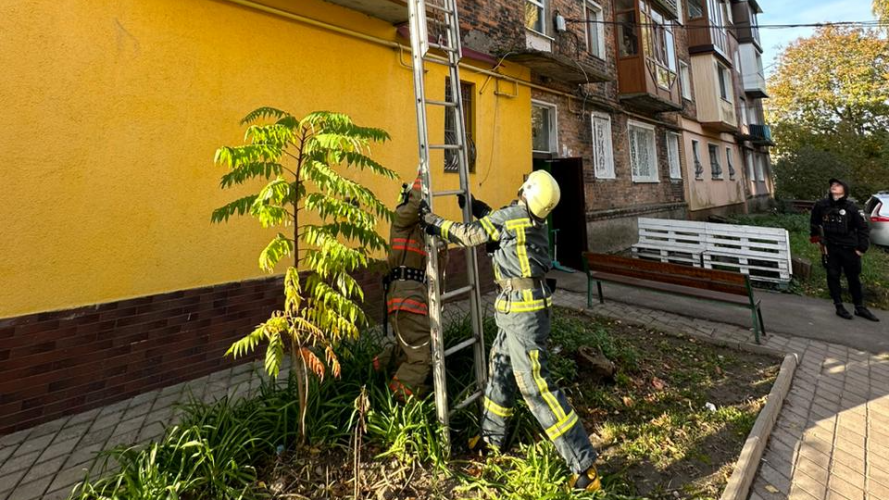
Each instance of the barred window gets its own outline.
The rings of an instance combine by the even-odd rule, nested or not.
[[[476,148],[474,136],[473,118],[475,114],[474,89],[474,84],[460,81],[460,87],[463,104],[465,129],[466,129],[469,171],[474,173],[476,160]],[[445,108],[445,138],[446,144],[457,144],[458,133],[455,118],[455,108]],[[459,172],[458,152],[454,150],[445,150],[444,161],[444,172]],[[445,88],[445,101],[453,101],[451,89],[450,79],[446,77]]]
[[[723,178],[722,168],[719,162],[719,147],[715,144],[708,144],[712,179],[719,180]]]
[[[630,121],[628,127],[630,155],[632,170],[632,177],[634,182],[658,182],[657,159],[656,149],[655,130],[653,126],[639,122]]]

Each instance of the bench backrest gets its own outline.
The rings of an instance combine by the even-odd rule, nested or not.
[[[664,263],[590,252],[584,252],[584,262],[587,272],[601,272],[646,280],[673,284],[743,296],[750,296],[751,292],[749,281],[749,277],[743,274],[725,271],[704,269],[668,263]]]

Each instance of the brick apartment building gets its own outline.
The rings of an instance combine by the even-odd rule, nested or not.
[[[28,9],[0,8],[20,49],[9,51],[9,71],[0,74],[0,105],[12,115],[28,117],[29,126],[9,129],[5,160],[17,166],[0,177],[11,209],[0,214],[0,224],[12,237],[5,239],[0,274],[0,435],[219,370],[233,362],[222,353],[281,303],[280,277],[260,273],[255,257],[269,239],[251,220],[211,226],[209,213],[232,198],[217,188],[222,171],[211,164],[214,148],[242,140],[239,118],[258,106],[273,105],[300,115],[320,108],[346,112],[362,124],[386,128],[393,140],[374,149],[375,158],[409,180],[416,170],[416,130],[407,33],[407,8],[404,0],[69,0],[32,0]],[[463,93],[472,148],[472,192],[493,205],[506,204],[532,169],[549,169],[561,183],[564,198],[551,219],[560,262],[577,268],[582,250],[619,251],[635,243],[638,217],[698,218],[767,205],[772,191],[768,156],[769,132],[762,120],[763,80],[754,0],[460,0],[464,49]],[[366,289],[368,310],[375,316],[381,305],[380,275],[369,272],[357,277]],[[442,189],[454,188],[457,181],[446,155],[435,159]],[[444,94],[446,74],[441,68],[429,68],[426,92]],[[430,114],[431,134],[445,136],[453,125],[442,115]],[[371,185],[383,200],[395,200],[397,181]],[[448,278],[456,282],[463,259],[455,252]],[[445,216],[457,217],[456,206],[436,205]],[[42,138],[50,134],[60,139],[48,145]],[[41,190],[33,191],[33,178],[41,178]],[[47,38],[46,25],[60,28]]]
[[[574,266],[581,250],[610,251],[623,250],[635,242],[637,217],[704,218],[766,207],[773,191],[769,173],[768,128],[763,123],[761,98],[766,98],[756,20],[760,7],[755,1],[731,2],[725,0],[527,0],[523,2],[465,0],[461,3],[465,45],[531,69],[533,168],[548,168],[564,186],[563,202],[554,215],[553,226],[558,232],[559,261]]]

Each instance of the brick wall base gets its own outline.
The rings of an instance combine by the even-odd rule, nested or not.
[[[250,359],[233,360],[223,356],[229,346],[283,305],[282,281],[280,276],[172,292],[72,309],[0,319],[0,435],[129,398],[141,393],[203,376]],[[366,293],[365,309],[374,321],[381,320],[383,299],[380,273],[364,272],[356,276]],[[452,250],[448,265],[449,289],[465,284],[465,258],[462,250]],[[493,287],[490,259],[479,251],[480,280],[488,292]]]

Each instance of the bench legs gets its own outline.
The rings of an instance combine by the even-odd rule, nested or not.
[[[761,306],[757,306],[757,310],[759,321],[761,332],[763,336],[766,336],[767,334],[764,324]]]
[[[592,309],[593,303],[593,298],[592,285],[594,280],[596,282],[597,290],[600,304],[604,304],[604,300],[601,281],[590,279],[588,279],[588,307]]]
[[[760,305],[756,305],[751,308],[752,317],[755,335],[755,340],[757,344],[761,344],[761,336],[766,336],[766,332],[765,328],[761,309]]]

